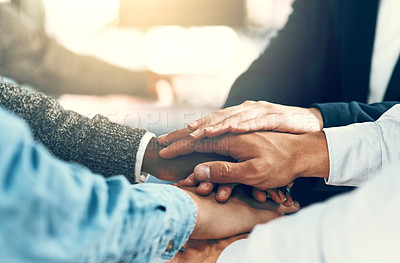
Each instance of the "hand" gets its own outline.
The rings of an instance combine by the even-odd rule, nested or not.
[[[217,184],[209,182],[198,182],[193,173],[189,177],[174,184],[175,186],[179,186],[196,187],[197,185],[196,192],[199,194],[204,196],[208,195],[213,191],[215,187],[217,188],[216,195],[216,200],[219,202],[226,202],[229,198],[233,190],[238,184],[236,183],[221,184]],[[291,206],[293,204],[293,200],[290,194],[287,190],[287,188],[291,188],[293,186],[293,182],[286,187],[282,187],[275,189],[271,189],[261,190],[253,187],[251,191],[254,199],[261,203],[265,202],[269,198],[280,204],[287,206]]]
[[[160,156],[164,158],[172,158],[179,155],[184,155],[195,151],[199,152],[214,153],[225,155],[229,155],[238,161],[238,163],[225,162],[221,161],[204,163],[197,166],[194,171],[195,180],[202,182],[206,181],[218,183],[240,183],[253,186],[262,190],[280,187],[288,185],[298,177],[328,177],[329,173],[329,158],[327,144],[325,136],[323,132],[316,132],[301,134],[294,134],[271,132],[253,132],[255,133],[237,134],[230,134],[214,138],[204,139],[200,141],[196,141],[189,139],[184,139],[173,143],[166,148],[160,151]]]
[[[155,176],[159,179],[169,181],[176,181],[181,180],[185,178],[192,173],[196,165],[200,163],[209,161],[218,160],[222,160],[235,162],[236,161],[227,156],[223,156],[216,154],[211,154],[195,153],[175,158],[168,160],[159,157],[159,152],[164,147],[157,143],[156,138],[152,138],[148,144],[144,155],[142,167],[141,171],[151,174]]]
[[[315,108],[304,108],[280,105],[263,101],[253,102],[255,101],[247,101],[239,105],[220,110],[208,116],[202,118],[188,125],[188,129],[182,129],[160,137],[159,142],[166,145],[190,135],[193,139],[198,140],[207,137],[213,137],[221,135],[228,132],[235,133],[243,133],[252,131],[269,130],[292,133],[301,133],[317,131],[321,131],[323,127],[323,121],[322,116],[319,110]]]
[[[153,138],[149,143],[146,150],[142,167],[142,171],[149,173],[162,180],[171,181],[175,181],[183,179],[193,172],[196,165],[203,162],[219,160],[235,162],[235,160],[229,157],[216,154],[209,154],[193,153],[189,155],[178,157],[170,160],[166,160],[160,157],[158,153],[163,147]],[[233,185],[221,185],[216,196],[218,201],[224,202],[228,199],[233,188]],[[279,194],[274,189],[270,194],[268,189],[268,192],[273,200],[281,204],[290,205],[292,204],[290,196],[286,200],[285,194],[281,193]],[[210,194],[214,187],[211,183],[204,183],[199,186],[197,193],[205,195]],[[254,190],[254,197],[261,202],[265,201],[267,194],[262,191],[258,191]],[[181,186],[195,186],[193,185],[183,184]],[[290,203],[285,201],[290,199]],[[225,194],[221,193],[225,190]],[[208,191],[206,194],[204,190]]]
[[[196,224],[194,230],[190,236],[191,239],[219,239],[243,233],[251,232],[255,225],[268,222],[279,217],[284,213],[296,212],[299,208],[299,205],[296,201],[292,206],[287,207],[278,204],[272,201],[268,201],[261,204],[251,198],[241,189],[236,189],[230,199],[225,204],[218,203],[215,199],[215,193],[205,197],[198,196],[193,188],[182,188],[193,200],[197,209],[197,215]]]
[[[235,236],[224,239],[212,240],[195,240],[191,239],[186,243],[184,252],[178,252],[170,263],[184,263],[188,262],[195,263],[215,263],[218,259],[223,250],[227,247],[232,243],[238,240],[243,239],[248,237],[248,234],[244,234]]]

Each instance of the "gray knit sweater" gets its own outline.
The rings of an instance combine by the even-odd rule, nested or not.
[[[98,115],[91,119],[72,111],[64,110],[57,101],[41,93],[37,93],[29,92],[15,85],[8,83],[4,83],[0,78],[0,106],[1,106],[18,115],[27,121],[31,128],[35,138],[42,143],[59,158],[68,161],[77,162],[91,169],[93,172],[108,176],[123,174],[133,183],[134,179],[136,156],[141,139],[147,130],[139,129],[134,129],[127,126],[117,124],[110,121],[105,117]]]

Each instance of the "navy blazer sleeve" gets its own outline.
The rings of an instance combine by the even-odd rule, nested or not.
[[[368,104],[356,102],[345,103],[341,102],[336,103],[332,103],[314,104],[313,107],[318,108],[322,115],[324,124],[324,128],[340,126],[348,125],[353,123],[370,122],[377,120],[381,115],[393,106],[400,102],[389,101],[387,102],[383,102],[371,104]]]

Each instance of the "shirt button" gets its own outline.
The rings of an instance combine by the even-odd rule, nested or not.
[[[166,248],[166,252],[169,252],[173,249],[174,245],[174,241],[171,240],[168,244]]]

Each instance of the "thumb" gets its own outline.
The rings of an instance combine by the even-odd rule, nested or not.
[[[249,173],[249,161],[237,163],[226,162],[220,161],[216,161],[214,162],[209,162],[200,164],[196,166],[193,173],[196,180],[202,182],[206,181],[210,182],[219,183],[245,183],[246,178],[242,175]]]

